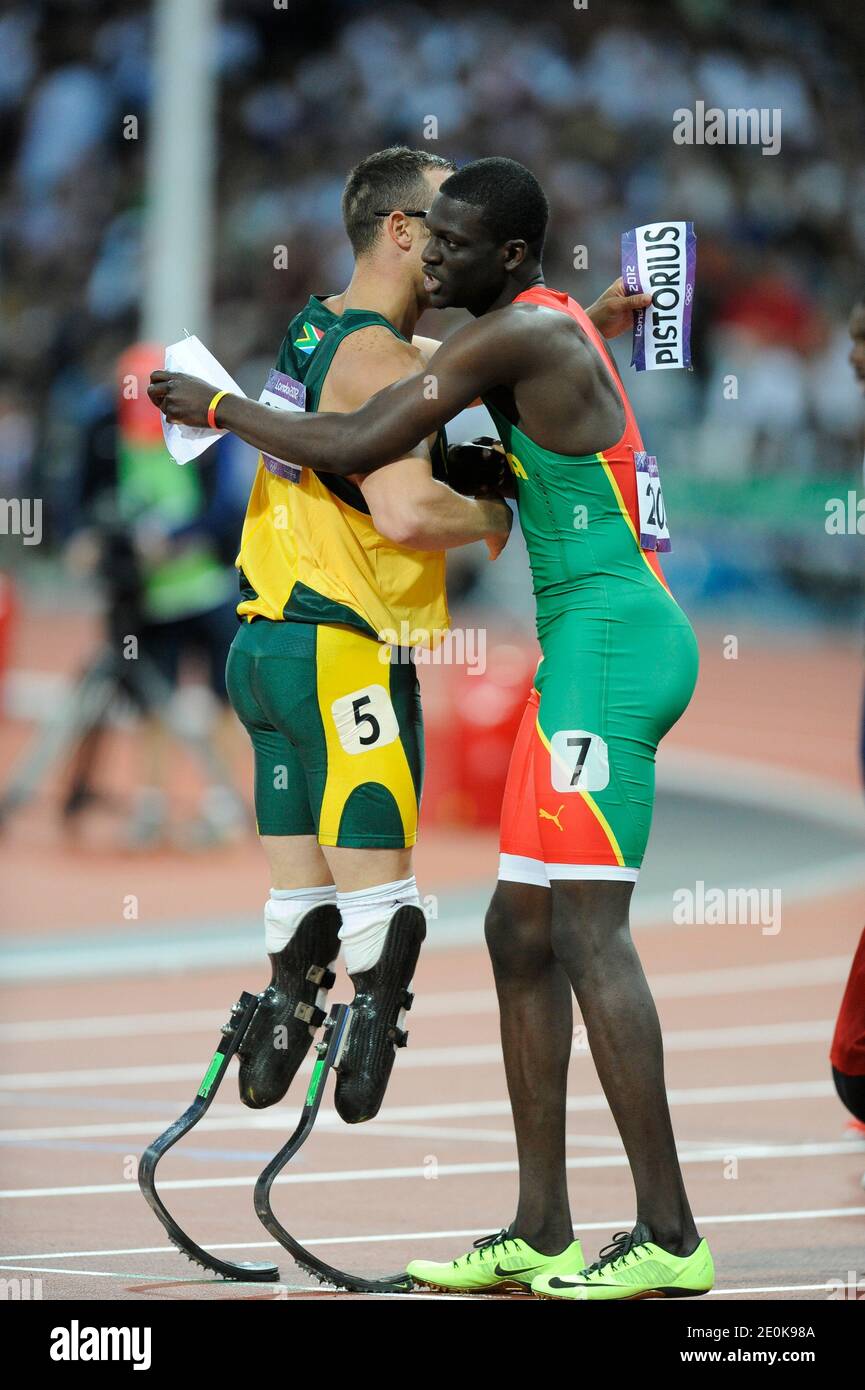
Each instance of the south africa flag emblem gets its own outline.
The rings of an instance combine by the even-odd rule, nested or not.
[[[295,340],[293,345],[301,352],[308,355],[313,352],[324,335],[324,330],[318,328],[309,322],[305,322],[303,326],[303,333]]]

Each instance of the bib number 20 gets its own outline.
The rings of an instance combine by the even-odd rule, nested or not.
[[[635,461],[640,530],[640,544],[642,549],[666,552],[671,551],[671,541],[667,525],[665,505],[656,457],[639,451],[635,455]]]

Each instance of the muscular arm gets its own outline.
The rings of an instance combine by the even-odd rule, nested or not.
[[[397,543],[423,550],[441,550],[490,538],[491,553],[498,553],[509,531],[510,519],[501,503],[464,498],[433,477],[428,443],[422,441],[408,454],[372,474],[356,476],[377,531]],[[417,350],[400,341],[384,328],[374,327],[352,334],[339,348],[327,377],[320,403],[329,409],[343,414],[361,407],[378,390],[415,373],[419,360]]]
[[[458,331],[434,354],[424,371],[390,385],[351,413],[320,413],[309,415],[273,411],[241,397],[227,396],[219,403],[217,418],[220,428],[232,430],[253,446],[306,467],[343,476],[370,472],[382,465],[412,454],[419,441],[434,433],[489,388],[515,384],[519,357],[525,353],[525,338],[520,345],[519,309],[507,309],[488,315]],[[164,407],[171,419],[171,391]]]
[[[473,499],[461,496],[420,466],[420,460],[411,459],[386,465],[358,479],[376,529],[396,543],[413,549],[430,551],[450,549],[485,539],[489,547],[491,558],[496,558],[509,534],[512,515],[506,505],[497,499]]]
[[[369,472],[412,453],[418,442],[436,431],[488,389],[515,385],[520,361],[532,360],[532,344],[521,306],[507,306],[459,330],[433,354],[425,369],[380,391],[358,409],[346,414],[322,413],[311,415],[276,412],[240,397],[226,396],[217,405],[218,427],[232,431],[257,448],[308,467],[345,476]],[[205,427],[212,388],[185,375],[158,370],[152,374],[148,394],[169,420]],[[621,281],[615,281],[589,311],[594,323],[607,337],[622,331],[645,296],[625,296]]]

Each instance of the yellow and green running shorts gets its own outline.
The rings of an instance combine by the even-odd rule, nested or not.
[[[226,685],[233,708],[250,735],[255,756],[255,807],[259,835],[315,835],[322,846],[377,848],[409,847],[416,842],[424,760],[421,703],[415,667],[406,648],[390,648],[348,627],[258,619],[241,625],[230,650],[226,670]]]

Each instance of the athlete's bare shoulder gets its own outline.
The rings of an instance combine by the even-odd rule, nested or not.
[[[526,377],[545,370],[552,360],[561,365],[565,360],[574,373],[593,370],[596,354],[589,337],[581,326],[571,315],[549,306],[528,302],[514,302],[490,313],[479,321],[488,324],[490,334],[495,336],[504,352],[519,368],[519,376]]]
[[[590,346],[590,339],[578,321],[569,314],[548,305],[529,302],[515,302],[501,311],[512,316],[514,331],[541,341],[548,340],[552,334],[559,339]]]
[[[359,363],[369,360],[378,360],[403,365],[417,371],[423,360],[420,349],[382,324],[373,324],[357,329],[344,338],[337,349],[333,361],[335,366],[339,361],[350,362],[356,367]]]
[[[352,332],[339,344],[327,374],[320,403],[322,410],[350,411],[356,409],[377,392],[396,381],[418,373],[424,365],[422,354],[416,347],[381,324],[372,324]]]

